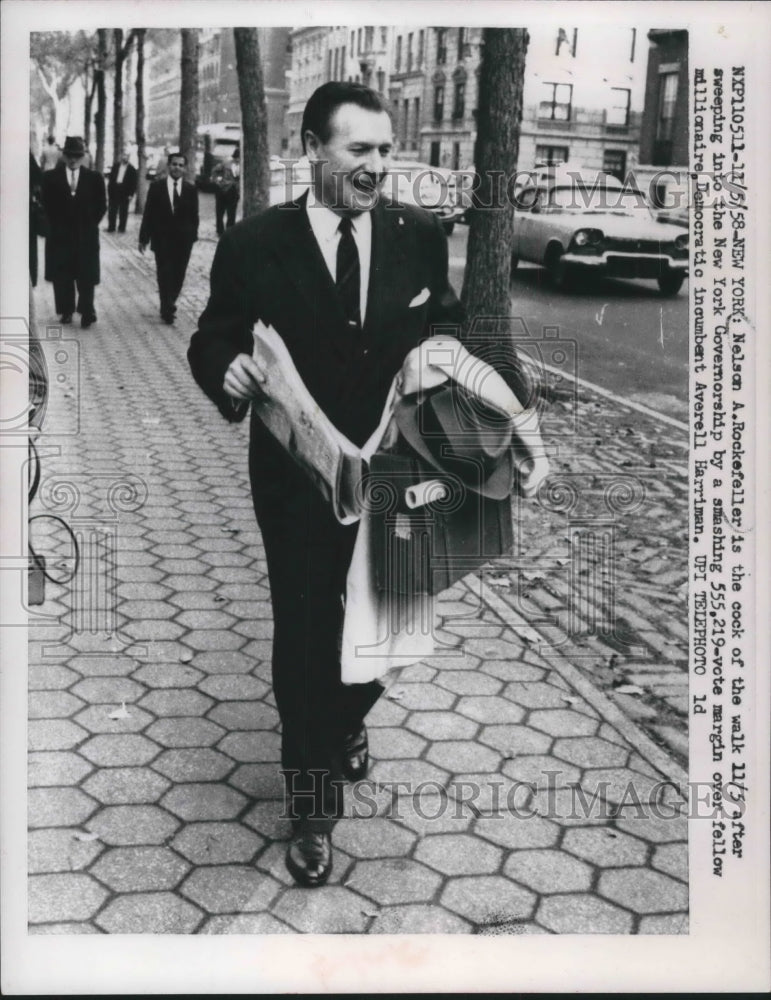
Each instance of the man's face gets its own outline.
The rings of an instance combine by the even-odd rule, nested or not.
[[[121,163],[126,164],[128,164],[129,160],[129,155],[127,152],[123,152],[121,156]]]
[[[168,172],[173,180],[178,180],[183,176],[186,164],[183,157],[172,157],[168,163]]]
[[[389,169],[393,143],[392,126],[388,114],[383,111],[371,111],[354,104],[343,104],[335,110],[330,122],[330,135],[327,142],[323,142],[312,132],[305,133],[308,159],[314,164],[314,189],[319,200],[339,214],[358,214],[372,209],[377,202],[380,189]]]
[[[79,155],[74,155],[68,154],[64,157],[67,167],[71,170],[76,170],[80,165],[83,157]]]

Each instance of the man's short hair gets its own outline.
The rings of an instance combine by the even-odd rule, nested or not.
[[[184,162],[187,166],[187,158],[185,154],[179,151],[177,151],[168,153],[167,158],[167,164],[169,164],[173,158],[181,158]]]
[[[305,107],[301,127],[302,152],[306,153],[306,132],[311,131],[325,144],[331,136],[331,120],[336,110],[344,104],[354,104],[369,111],[390,113],[389,108],[384,98],[374,90],[360,83],[339,81],[332,81],[322,85],[313,92]]]

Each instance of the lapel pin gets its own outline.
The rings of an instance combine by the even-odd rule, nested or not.
[[[404,218],[400,216],[399,219],[399,225],[403,226],[404,224]]]

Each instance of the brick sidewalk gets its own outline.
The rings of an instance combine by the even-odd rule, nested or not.
[[[52,398],[41,443],[43,480],[32,510],[62,515],[80,536],[83,562],[74,587],[48,586],[42,616],[30,629],[30,925],[38,933],[260,933],[264,932],[675,933],[687,931],[687,832],[681,798],[667,789],[658,819],[646,805],[663,776],[682,781],[687,643],[685,592],[686,450],[652,418],[565,386],[551,385],[543,430],[554,451],[554,476],[542,502],[518,508],[515,556],[445,592],[441,602],[443,654],[404,670],[370,716],[372,779],[348,791],[349,814],[334,831],[335,869],[329,886],[315,892],[295,888],[282,863],[288,825],[279,818],[278,719],[269,685],[271,614],[263,550],[251,508],[246,470],[246,428],[226,425],[193,383],[183,354],[205,301],[213,240],[196,244],[176,328],[160,324],[152,257],[139,258],[132,233],[102,238],[103,283],[97,291],[98,323],[87,332],[65,328],[71,357],[80,352],[80,374],[66,365]],[[56,568],[66,549],[56,528],[37,521],[34,540]],[[35,292],[40,327],[54,323],[51,287],[44,284]],[[643,694],[617,692],[623,680],[637,686]],[[52,338],[45,345],[53,371],[57,344]],[[614,628],[609,627],[608,595],[614,600]]]

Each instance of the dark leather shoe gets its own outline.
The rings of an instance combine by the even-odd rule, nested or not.
[[[73,317],[71,313],[66,313],[61,316],[61,322],[64,324],[68,324],[72,322]]]
[[[368,737],[366,728],[363,724],[360,731],[347,735],[343,740],[341,768],[343,775],[350,781],[357,781],[366,777],[369,764],[369,754]]]
[[[330,833],[302,830],[293,835],[286,853],[286,866],[292,876],[299,885],[312,888],[323,885],[328,879],[332,870],[332,854]]]
[[[97,318],[95,314],[84,316],[81,319],[81,325],[80,323],[82,329],[87,329],[95,322]]]

